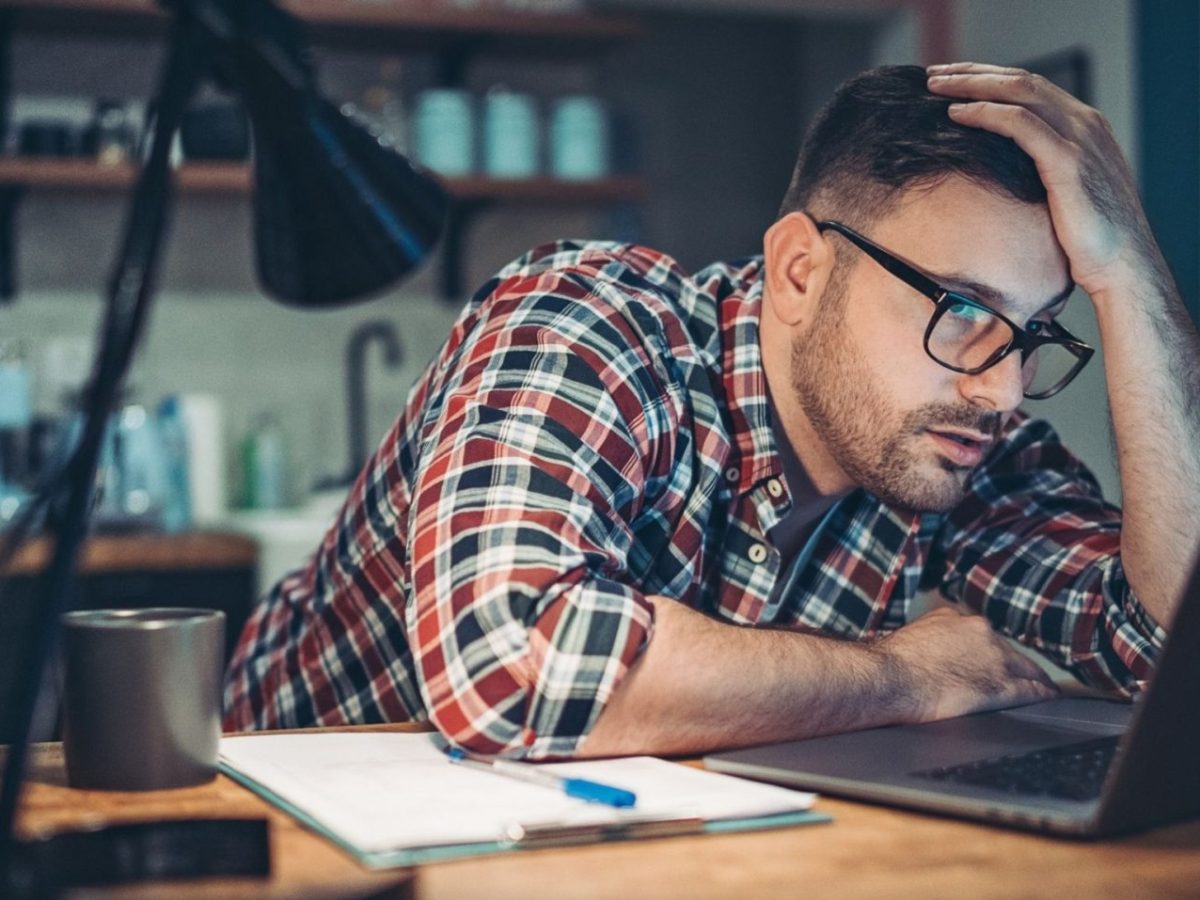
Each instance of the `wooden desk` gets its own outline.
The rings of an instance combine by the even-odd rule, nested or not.
[[[144,794],[75,791],[66,787],[59,744],[36,746],[19,822],[22,832],[95,822],[192,815],[266,815],[271,817],[274,877],[267,881],[210,881],[185,890],[173,883],[170,897],[408,897],[410,874],[417,900],[439,900],[626,897],[735,897],[750,900],[774,897],[1196,897],[1200,892],[1200,821],[1119,840],[1087,843],[1048,838],[830,799],[821,799],[817,807],[834,815],[835,823],[733,835],[687,837],[505,854],[380,873],[364,870],[355,861],[223,776],[204,787]],[[163,886],[121,890],[120,897],[162,897]]]

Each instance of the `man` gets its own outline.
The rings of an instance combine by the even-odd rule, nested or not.
[[[1014,636],[1098,687],[1134,694],[1150,674],[1199,535],[1200,345],[1143,217],[1130,173],[1102,117],[1055,87],[1020,70],[960,64],[873,70],[842,86],[807,137],[779,218],[766,233],[763,256],[686,275],[673,260],[643,247],[565,243],[537,249],[504,269],[475,295],[357,484],[316,556],[268,595],[248,623],[229,674],[226,727],[239,729],[415,719],[431,722],[452,741],[476,751],[530,756],[685,753],[954,715],[1041,699],[1055,690],[1039,668],[1000,636]],[[1122,516],[1048,426],[1015,412],[1022,400],[1061,390],[1091,353],[1055,322],[1075,284],[1088,292],[1100,322],[1126,507]],[[928,587],[956,605],[913,619],[913,599]]]

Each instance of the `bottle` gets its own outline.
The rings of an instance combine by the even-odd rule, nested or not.
[[[408,124],[400,82],[402,71],[402,64],[398,59],[390,58],[381,63],[378,82],[367,89],[363,95],[360,113],[370,131],[383,143],[403,154],[409,154]]]
[[[128,162],[132,157],[136,139],[130,120],[129,113],[121,102],[108,99],[102,99],[97,102],[92,127],[95,145],[94,152],[98,163],[103,166],[119,165]]]
[[[189,506],[192,522],[199,527],[218,526],[225,521],[228,503],[226,471],[226,448],[223,403],[218,395],[196,392],[179,393],[179,403],[188,445],[187,451],[189,491]]]
[[[119,519],[113,526],[138,528],[159,526],[166,492],[166,470],[157,423],[143,404],[134,402],[124,405],[115,416],[115,457]]]
[[[177,533],[187,530],[191,524],[191,511],[188,464],[188,438],[179,395],[168,395],[161,400],[157,412],[165,473],[165,487],[161,519],[164,530],[170,533]]]
[[[268,412],[257,417],[253,428],[243,444],[243,460],[245,476],[245,495],[247,507],[253,509],[278,509],[287,505],[286,478],[287,463],[284,436],[275,416]]]
[[[90,339],[81,335],[52,335],[42,340],[40,363],[34,376],[35,390],[34,417],[31,431],[30,478],[32,483],[59,471],[71,456],[78,438],[78,420],[83,402],[82,395],[91,365],[92,347]]]
[[[0,340],[0,531],[13,520],[27,497],[28,483],[28,443],[32,420],[32,381],[23,344],[17,340]]]

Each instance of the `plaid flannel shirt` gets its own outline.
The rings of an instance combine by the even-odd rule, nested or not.
[[[1130,593],[1119,557],[1120,511],[1103,500],[1096,481],[1046,424],[1017,416],[969,482],[964,500],[948,514],[922,514],[891,508],[860,489],[838,503],[788,591],[774,589],[788,574],[767,534],[792,508],[772,430],[758,342],[762,258],[714,265],[690,276],[666,255],[628,244],[562,242],[538,248],[501,270],[472,299],[363,472],[316,554],[264,596],[244,630],[227,680],[225,728],[249,729],[409,720],[430,721],[453,742],[478,751],[539,757],[572,754],[650,638],[654,624],[647,594],[663,594],[728,623],[781,626],[862,640],[906,623],[918,592],[930,588],[986,616],[997,629],[1040,651],[1092,685],[1133,694],[1147,678],[1164,634]]]

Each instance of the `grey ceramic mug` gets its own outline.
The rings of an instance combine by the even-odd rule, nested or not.
[[[225,618],[221,611],[163,607],[144,609],[80,611],[62,616],[63,653],[65,666],[63,738],[69,784],[74,787],[113,790],[148,790],[181,787],[207,782],[215,776],[220,728],[220,710]]]

